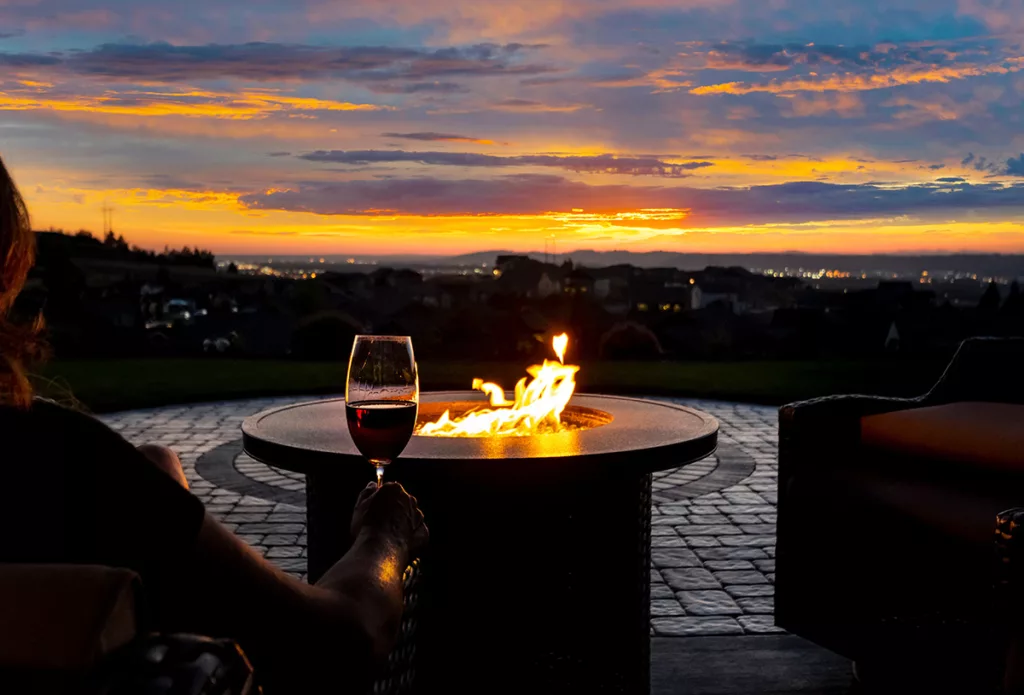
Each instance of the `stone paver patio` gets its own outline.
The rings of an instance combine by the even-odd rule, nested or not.
[[[777,490],[777,417],[775,408],[713,401],[674,400],[709,412],[722,422],[717,456],[687,467],[655,474],[654,486],[651,623],[653,635],[672,636],[764,634],[780,631],[773,625],[774,567]],[[167,445],[179,453],[192,489],[211,512],[282,569],[302,577],[305,570],[306,541],[303,476],[264,465],[241,453],[240,422],[247,416],[278,404],[311,399],[302,397],[235,401],[114,413],[101,418],[135,444],[150,442]]]

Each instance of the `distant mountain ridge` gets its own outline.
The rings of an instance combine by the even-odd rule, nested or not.
[[[1024,254],[988,254],[974,253],[952,254],[811,254],[798,252],[735,254],[696,254],[661,251],[645,252],[581,250],[547,257],[550,261],[560,263],[568,259],[578,266],[599,267],[626,264],[642,267],[673,267],[686,270],[698,270],[710,266],[736,266],[760,269],[829,269],[845,271],[877,270],[903,274],[948,270],[980,274],[985,276],[1014,277],[1024,276]],[[367,263],[383,266],[491,267],[499,255],[527,255],[538,260],[545,260],[545,254],[540,252],[523,253],[505,250],[489,250],[452,256],[411,254],[372,256],[366,255],[354,256],[353,270],[365,269]],[[222,254],[221,258],[267,262],[301,264],[314,257],[306,255],[238,255]],[[350,257],[326,253],[323,258],[332,264],[345,263]]]

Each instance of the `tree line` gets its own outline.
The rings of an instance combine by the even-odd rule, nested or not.
[[[185,246],[176,250],[165,245],[163,252],[157,252],[129,244],[122,235],[116,235],[110,230],[101,240],[85,229],[72,234],[61,230],[51,229],[49,234],[40,235],[40,248],[44,253],[47,246],[57,245],[69,247],[73,255],[108,258],[138,262],[171,265],[201,267],[214,269],[216,265],[215,256],[212,251],[196,247]]]

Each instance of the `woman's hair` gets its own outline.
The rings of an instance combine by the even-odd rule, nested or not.
[[[38,347],[37,337],[41,326],[40,320],[30,327],[17,326],[10,317],[14,303],[24,284],[35,257],[35,240],[26,206],[6,168],[0,158],[0,405],[12,405],[26,407],[31,403],[32,391],[24,370],[25,360],[35,355]]]

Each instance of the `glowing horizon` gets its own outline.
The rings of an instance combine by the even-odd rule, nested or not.
[[[803,0],[585,2],[529,0],[512,11],[504,3],[458,0],[361,4],[300,0],[289,8],[230,0],[208,3],[183,0],[184,11],[171,18],[156,1],[96,0],[86,9],[71,0],[41,0],[2,8],[0,120],[3,156],[28,202],[35,228],[102,231],[102,207],[112,207],[114,231],[142,248],[200,246],[219,254],[282,255],[460,254],[492,249],[536,252],[553,236],[564,253],[582,249],[706,253],[1024,253],[1024,136],[1016,116],[1024,103],[1024,16],[972,0],[919,0],[891,13],[882,0],[842,0],[824,6]]]

